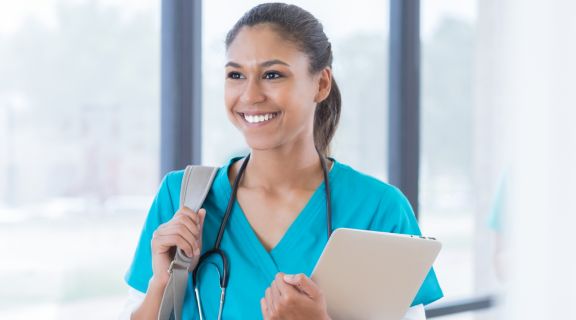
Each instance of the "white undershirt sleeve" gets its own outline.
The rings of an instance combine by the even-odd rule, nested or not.
[[[128,293],[128,297],[120,314],[118,320],[130,320],[132,312],[138,308],[143,301],[145,297],[145,293],[143,293],[129,286]]]
[[[402,320],[426,320],[426,317],[424,307],[421,303],[408,309],[407,313],[406,314]]]

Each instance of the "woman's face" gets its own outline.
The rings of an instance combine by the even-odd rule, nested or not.
[[[300,51],[295,44],[280,37],[269,25],[261,24],[251,27],[243,27],[227,50],[227,56],[225,88],[225,102],[229,119],[244,135],[247,143],[251,149],[261,150],[279,148],[286,145],[290,151],[290,143],[313,142],[313,124],[316,104],[327,96],[331,80],[329,68],[315,75],[309,73],[309,60],[306,54]]]

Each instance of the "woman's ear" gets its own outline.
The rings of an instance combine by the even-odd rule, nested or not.
[[[318,91],[315,97],[314,102],[319,103],[326,99],[330,93],[332,81],[332,73],[331,68],[327,67],[320,72]]]

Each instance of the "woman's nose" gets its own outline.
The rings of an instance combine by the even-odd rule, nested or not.
[[[258,80],[256,79],[251,79],[247,81],[241,96],[241,101],[246,104],[253,104],[261,102],[265,100],[265,95],[262,89]]]

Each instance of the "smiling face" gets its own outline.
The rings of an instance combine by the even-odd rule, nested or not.
[[[250,27],[243,27],[228,48],[227,55],[225,90],[225,103],[229,119],[243,134],[250,149],[263,150],[287,146],[290,151],[292,143],[313,143],[313,128],[314,114],[317,102],[325,98],[325,77],[329,76],[329,71],[324,71],[314,75],[309,72],[309,59],[294,43],[283,38],[270,25],[261,24]]]

